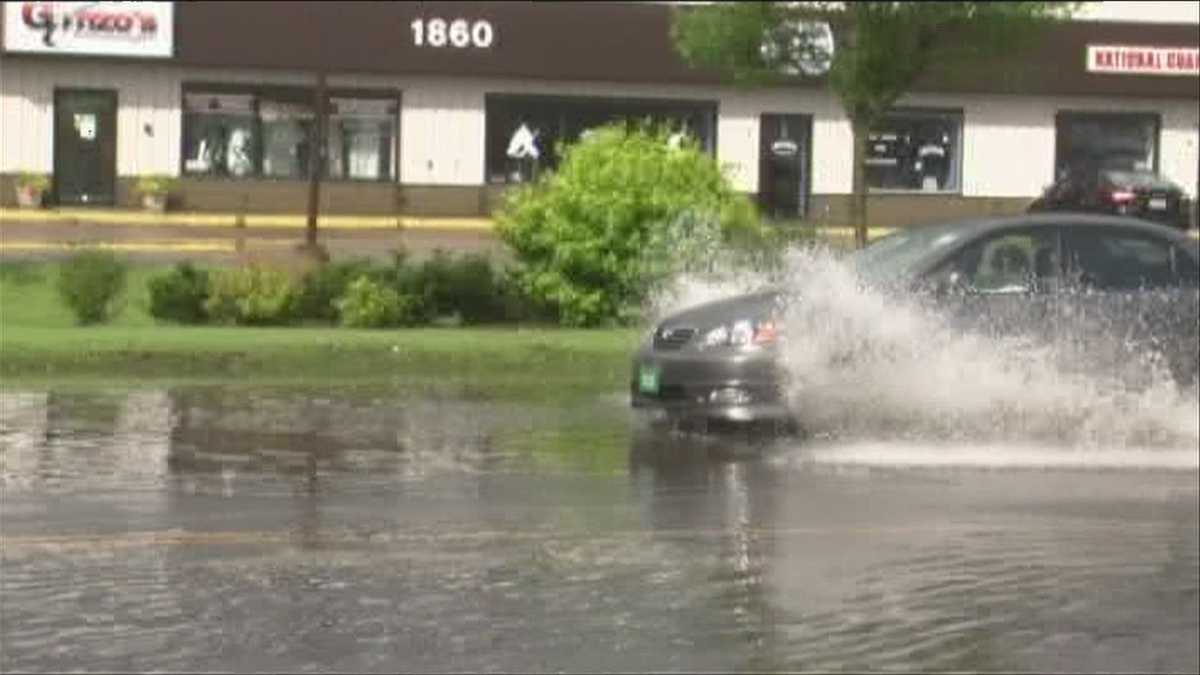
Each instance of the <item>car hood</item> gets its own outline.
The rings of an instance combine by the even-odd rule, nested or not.
[[[769,316],[779,307],[786,297],[781,289],[767,289],[749,293],[715,300],[674,313],[660,320],[659,325],[668,327],[683,326],[704,330],[735,320],[765,318]]]

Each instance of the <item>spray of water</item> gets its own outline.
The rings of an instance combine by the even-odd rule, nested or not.
[[[791,299],[781,317],[787,342],[781,348],[790,402],[801,424],[814,435],[835,438],[841,447],[876,448],[881,440],[895,447],[984,446],[1036,447],[1102,453],[1115,449],[1156,448],[1175,453],[1171,461],[1196,467],[1200,449],[1200,406],[1195,389],[1180,388],[1157,360],[1131,349],[1122,356],[1128,372],[1141,374],[1140,380],[1102,374],[1087,361],[1099,357],[1080,345],[1112,343],[1075,334],[1037,340],[964,330],[950,321],[945,311],[920,298],[886,292],[866,285],[844,260],[825,249],[807,247],[786,252],[782,268],[768,272],[741,268],[717,254],[710,272],[680,274],[657,294],[653,308],[656,317],[711,299],[733,295],[768,283],[781,284]],[[1029,459],[1025,451],[1012,457]]]

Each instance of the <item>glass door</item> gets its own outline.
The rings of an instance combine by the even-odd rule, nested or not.
[[[116,127],[117,93],[111,90],[64,90],[55,90],[54,179],[56,201],[61,204],[80,205],[111,205],[115,203],[116,191]]]
[[[811,117],[804,115],[764,114],[760,121],[760,153],[759,196],[761,207],[767,216],[774,219],[804,218],[807,210],[809,191],[809,142],[811,127]]]

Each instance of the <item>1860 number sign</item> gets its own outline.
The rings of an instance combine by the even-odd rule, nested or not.
[[[449,21],[441,18],[423,19],[417,18],[411,24],[414,44],[419,47],[442,47],[451,46],[457,48],[488,48],[492,45],[495,35],[493,27],[488,20],[469,21],[465,19],[456,19]]]

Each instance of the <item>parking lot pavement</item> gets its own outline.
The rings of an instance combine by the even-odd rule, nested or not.
[[[65,255],[78,246],[95,246],[107,248],[142,259],[168,261],[187,259],[230,261],[247,256],[262,258],[290,255],[304,240],[304,229],[289,227],[257,227],[235,228],[226,226],[110,224],[106,223],[18,222],[0,220],[0,258],[52,258]],[[483,228],[337,228],[320,229],[319,239],[334,259],[365,257],[385,259],[402,247],[414,258],[423,258],[440,249],[458,253],[487,253],[498,259],[507,256],[506,249],[494,233]]]

